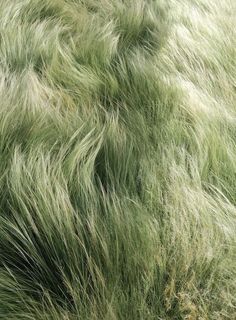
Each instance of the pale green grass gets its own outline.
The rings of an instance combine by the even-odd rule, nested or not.
[[[210,320],[236,319],[236,28],[236,2],[232,0],[0,0],[0,319],[9,320]]]

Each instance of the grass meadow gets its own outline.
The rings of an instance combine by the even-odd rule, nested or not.
[[[0,0],[0,319],[6,320],[236,320],[236,4],[234,0]]]

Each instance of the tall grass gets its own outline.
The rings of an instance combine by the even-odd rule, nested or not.
[[[0,300],[0,319],[9,320],[116,320],[120,319],[129,320],[205,320],[236,319],[236,103],[236,35],[235,28],[236,6],[234,0],[136,0],[0,0]]]

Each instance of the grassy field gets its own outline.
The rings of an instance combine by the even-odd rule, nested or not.
[[[0,319],[7,320],[236,320],[236,4],[234,0],[0,0]]]

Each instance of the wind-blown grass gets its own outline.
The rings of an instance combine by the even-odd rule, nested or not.
[[[236,319],[236,103],[236,3],[232,0],[136,0],[0,0],[0,271],[0,319],[13,320],[101,320],[152,320],[198,320]]]

